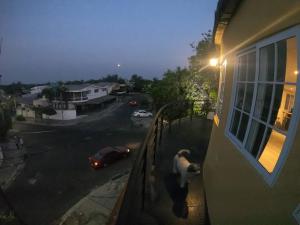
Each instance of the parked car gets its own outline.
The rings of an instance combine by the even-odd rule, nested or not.
[[[152,113],[145,110],[136,110],[138,111],[134,111],[133,114],[134,117],[151,117],[154,115]]]
[[[127,103],[131,106],[137,106],[138,104],[138,102],[134,100],[132,100]]]
[[[100,150],[95,154],[94,155],[89,157],[89,163],[91,167],[95,169],[100,168],[106,167],[106,166],[115,162],[116,161],[128,156],[130,152],[130,149],[126,147],[122,146],[116,146],[112,147],[111,145]]]

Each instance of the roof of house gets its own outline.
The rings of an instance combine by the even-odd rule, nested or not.
[[[92,85],[93,84],[85,83],[83,84],[79,84],[77,85],[73,84],[69,85],[65,85],[65,86],[68,90],[69,91],[78,91],[83,89]]]
[[[65,86],[68,90],[69,91],[79,91],[86,88],[90,86],[103,87],[110,86],[114,85],[114,83],[106,82],[101,82],[99,83],[87,83],[75,85],[71,84],[73,85],[65,85]]]
[[[243,0],[219,0],[217,6],[217,8],[215,12],[215,19],[213,33],[214,41],[217,45],[218,44],[222,41],[220,40],[222,37],[223,33],[231,18],[232,18],[236,11],[239,5]]]
[[[37,99],[38,94],[28,94],[24,95],[21,97],[16,98],[17,103],[28,105],[33,105],[33,100]]]

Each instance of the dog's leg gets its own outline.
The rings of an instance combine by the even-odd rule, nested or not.
[[[187,173],[185,171],[181,171],[180,183],[180,187],[183,188],[184,188],[184,187],[186,183]]]

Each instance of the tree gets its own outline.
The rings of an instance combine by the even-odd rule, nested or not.
[[[12,122],[10,114],[10,110],[6,103],[1,103],[0,106],[0,139],[5,139],[7,134],[7,133],[12,126]]]
[[[149,84],[150,86],[151,81],[143,78],[143,77],[136,74],[133,74],[130,79],[130,83],[132,84],[132,90],[136,92],[145,92],[147,90],[148,86]]]
[[[209,66],[209,59],[216,55],[216,49],[212,39],[212,34],[210,30],[207,32],[202,34],[202,39],[198,42],[197,46],[192,44],[191,46],[194,50],[196,54],[189,58],[189,68],[192,74],[191,79],[192,84],[189,90],[188,98],[203,103],[199,106],[199,110],[205,115],[214,108],[217,98],[218,78],[217,74],[218,72],[218,68],[214,68]]]
[[[46,88],[42,90],[41,95],[44,96],[51,102],[54,100],[55,96],[55,90],[52,88]]]
[[[195,49],[195,54],[189,58],[189,68],[183,68],[178,67],[175,71],[169,70],[164,73],[161,80],[154,79],[151,85],[150,92],[154,102],[155,106],[157,109],[165,104],[176,101],[190,101],[195,102],[193,109],[195,113],[205,116],[208,112],[212,110],[215,104],[217,95],[217,88],[218,80],[216,75],[217,73],[217,69],[208,67],[209,60],[215,53],[215,47],[212,41],[212,35],[210,30],[206,33],[202,34],[202,38],[197,45],[198,46],[190,45]]]

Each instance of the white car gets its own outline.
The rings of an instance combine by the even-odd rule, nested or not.
[[[151,117],[154,115],[150,112],[145,111],[147,110],[136,110],[138,111],[134,111],[133,114],[134,117]]]

